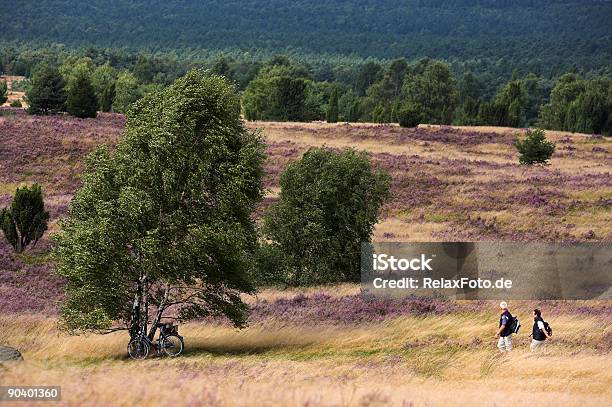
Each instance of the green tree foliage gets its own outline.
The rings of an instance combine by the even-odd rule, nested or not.
[[[478,116],[481,102],[482,92],[482,85],[476,76],[471,72],[466,72],[458,83],[458,106],[455,115],[455,123],[459,125],[475,125],[480,124]]]
[[[81,74],[79,76],[73,79],[68,94],[66,106],[67,106],[67,112],[71,115],[80,118],[95,118],[97,115],[98,102],[96,96],[95,91],[88,76]]]
[[[389,59],[404,56],[411,60],[427,56],[465,63],[470,70],[490,70],[494,89],[509,78],[508,74],[518,66],[522,73],[537,72],[550,77],[575,68],[589,70],[609,70],[612,57],[610,19],[612,4],[608,1],[458,0],[381,0],[365,2],[361,0],[339,0],[320,2],[309,0],[295,0],[289,3],[276,0],[209,1],[149,0],[114,1],[106,7],[92,7],[91,3],[77,0],[41,0],[34,2],[20,2],[20,7],[10,9],[5,21],[17,22],[12,24],[3,24],[0,39],[11,41],[31,41],[44,44],[57,43],[78,46],[123,49],[166,49],[173,53],[202,58],[214,50],[235,50],[235,55],[277,52],[281,49],[326,60],[333,56],[351,55]],[[10,65],[20,69],[28,60],[21,59]]]
[[[212,66],[211,71],[213,73],[225,77],[229,81],[234,80],[234,74],[233,70],[228,61],[225,57],[221,57],[216,60]]]
[[[369,242],[381,206],[389,194],[389,176],[385,172],[373,170],[367,154],[348,149],[338,153],[324,148],[312,148],[300,160],[291,164],[283,173],[280,180],[281,190],[278,202],[271,206],[264,217],[264,233],[283,254],[288,272],[287,280],[294,284],[312,284],[339,281],[358,281],[360,277],[360,251],[362,242]]]
[[[95,91],[96,97],[98,101],[98,110],[105,112],[111,112],[115,96],[115,84],[117,77],[117,72],[110,64],[106,63],[96,68],[91,75],[91,81]]]
[[[392,116],[391,114],[394,97],[395,87],[389,75],[385,75],[381,80],[375,83],[366,90],[366,97],[362,99],[361,109],[364,114],[362,118],[367,121],[382,123],[388,123],[392,121]]]
[[[0,210],[0,230],[2,230],[5,237],[17,253],[21,253],[24,250],[31,244],[35,246],[37,242],[42,236],[47,229],[47,225],[49,218],[49,213],[45,210],[42,192],[42,188],[37,183],[29,187],[23,187],[17,189],[10,207]]]
[[[301,72],[290,66],[284,64],[274,63],[262,69],[258,75],[249,85],[244,93],[242,103],[245,116],[248,120],[303,121],[307,119],[306,96],[307,81]]]
[[[136,78],[138,82],[147,84],[153,82],[155,74],[153,64],[150,58],[146,56],[140,55],[134,67],[132,72]]]
[[[137,78],[131,73],[127,71],[123,71],[118,74],[115,84],[114,97],[112,107],[113,111],[121,113],[126,113],[132,104],[142,96],[139,87]]]
[[[336,87],[332,91],[329,101],[326,114],[326,119],[328,123],[337,123],[339,116],[338,95],[338,91]]]
[[[567,73],[560,77],[550,95],[550,102],[546,105],[542,107],[541,116],[542,123],[545,127],[553,129],[566,129],[566,118],[568,111],[569,105],[573,102],[585,91],[586,85],[584,80],[575,74]]]
[[[498,93],[495,98],[491,103],[483,103],[479,113],[481,120],[484,124],[499,126],[520,127],[524,126],[526,122],[525,108],[527,103],[527,94],[524,88],[522,80],[512,80],[505,85]]]
[[[387,74],[391,83],[393,90],[393,98],[397,98],[400,96],[403,85],[404,79],[408,71],[409,66],[407,62],[404,58],[396,59],[397,60],[392,61],[388,69]]]
[[[376,62],[370,61],[361,66],[358,72],[355,84],[355,91],[358,96],[365,96],[367,89],[373,84],[381,78],[383,71],[382,66]]]
[[[414,103],[405,103],[399,106],[398,119],[400,127],[415,127],[419,124],[424,121],[422,113],[422,107]]]
[[[253,288],[247,274],[257,239],[252,213],[263,195],[263,144],[258,134],[247,130],[240,119],[240,104],[236,90],[222,78],[199,70],[191,72],[160,92],[145,96],[128,111],[125,134],[114,152],[102,145],[87,157],[82,187],[74,196],[68,218],[61,222],[61,231],[56,235],[54,249],[58,273],[66,278],[67,300],[62,309],[62,322],[67,329],[81,331],[102,331],[118,328],[147,328],[146,316],[157,309],[156,313],[175,312],[183,319],[224,314],[237,326],[244,326],[248,309],[239,294],[252,292]]]
[[[438,124],[450,124],[453,118],[454,113],[457,101],[457,94],[455,82],[449,68],[445,63],[438,61],[426,61],[419,66],[418,64],[414,73],[409,73],[404,82],[402,91],[404,103],[407,105],[407,110],[414,110],[420,112],[421,120],[427,123]],[[422,69],[422,73],[418,72]]]
[[[360,118],[359,103],[359,99],[353,91],[352,89],[349,89],[341,95],[338,102],[339,108],[339,120],[346,122],[357,122]]]
[[[546,164],[556,149],[554,143],[547,141],[543,130],[539,129],[535,129],[533,130],[528,130],[525,136],[522,140],[518,139],[515,142],[515,146],[519,153],[519,162],[526,165],[541,164]]]
[[[65,110],[66,96],[65,88],[66,82],[58,70],[47,65],[43,65],[37,69],[31,79],[26,95],[29,106],[28,111],[30,114],[43,115],[60,112]]]
[[[565,74],[558,81],[551,93],[550,102],[542,107],[540,116],[542,125],[547,128],[577,132],[603,134],[608,135],[612,134],[612,81],[607,78],[597,78],[590,80],[585,80],[574,74]]]
[[[536,124],[539,119],[539,114],[540,108],[545,102],[549,95],[550,91],[546,86],[541,78],[530,72],[523,80],[522,86],[526,94],[526,101],[524,109],[526,120],[525,124],[529,126]]]
[[[306,81],[305,98],[304,102],[305,108],[304,121],[321,120],[326,120],[327,109],[334,86],[328,82],[316,82],[309,80]]]
[[[6,81],[0,81],[0,105],[4,104],[8,99],[8,89]]]
[[[66,91],[69,92],[72,85],[76,79],[83,77],[90,77],[95,68],[95,66],[91,58],[85,57],[72,56],[65,59],[59,69],[60,73],[66,81]]]

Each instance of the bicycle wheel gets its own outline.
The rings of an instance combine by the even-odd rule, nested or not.
[[[184,347],[184,343],[182,338],[176,335],[169,335],[165,337],[164,336],[161,342],[161,346],[165,354],[171,357],[179,356],[182,352]]]
[[[141,359],[145,359],[148,355],[150,348],[147,342],[142,338],[133,338],[128,344],[128,353],[131,358],[136,360]]]

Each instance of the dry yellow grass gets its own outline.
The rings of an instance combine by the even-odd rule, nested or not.
[[[240,331],[231,328],[193,323],[180,327],[187,343],[185,355],[174,359],[153,357],[144,361],[130,361],[125,358],[126,335],[121,333],[102,336],[71,337],[57,331],[54,320],[35,316],[0,316],[0,343],[7,343],[22,349],[26,361],[6,365],[0,372],[0,385],[62,385],[62,405],[219,405],[359,406],[500,405],[506,399],[518,406],[536,403],[570,406],[605,406],[612,395],[611,357],[608,351],[597,350],[597,345],[611,328],[594,318],[571,315],[555,315],[556,338],[544,352],[534,354],[526,350],[528,343],[526,331],[515,340],[515,351],[509,354],[498,354],[492,334],[496,320],[495,310],[490,314],[461,314],[421,318],[407,317],[356,327],[298,326],[286,321],[270,320]],[[347,285],[340,288],[341,292],[350,292],[356,288]],[[285,294],[269,292],[264,294],[270,299]]]

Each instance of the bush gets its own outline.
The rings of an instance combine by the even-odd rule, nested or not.
[[[49,217],[49,213],[45,211],[41,187],[36,183],[30,188],[26,187],[18,188],[10,207],[0,211],[0,230],[2,230],[7,240],[17,253],[21,253],[25,248],[31,244],[34,246],[47,229],[47,224]]]
[[[314,148],[305,153],[301,160],[293,163],[282,173],[280,182],[281,190],[278,202],[270,207],[264,217],[264,233],[282,253],[287,270],[286,281],[294,285],[313,284],[342,281],[359,281],[361,243],[370,241],[373,228],[377,221],[379,210],[389,194],[389,176],[385,172],[373,170],[367,154],[349,149],[339,152],[323,148]]]
[[[10,103],[10,107],[21,108],[22,106],[21,100],[14,100]]]
[[[530,165],[539,163],[546,164],[551,157],[555,150],[555,144],[546,140],[544,131],[540,129],[533,130],[528,130],[524,139],[522,140],[516,139],[515,146],[520,154],[519,159],[520,164]]]
[[[413,104],[406,104],[399,109],[398,116],[399,125],[402,127],[416,127],[420,123],[422,118],[421,113],[421,109],[417,106]]]

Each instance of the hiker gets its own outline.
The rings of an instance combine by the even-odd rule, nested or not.
[[[550,339],[552,331],[548,325],[541,316],[541,312],[538,308],[533,310],[534,321],[533,330],[531,336],[532,336],[532,340],[529,348],[533,351],[544,345],[546,339]]]
[[[511,325],[513,321],[513,317],[509,311],[507,303],[503,301],[499,304],[502,311],[499,322],[499,328],[495,336],[498,340],[497,346],[502,352],[506,351],[508,352],[512,350],[512,341],[511,336],[512,334]]]

